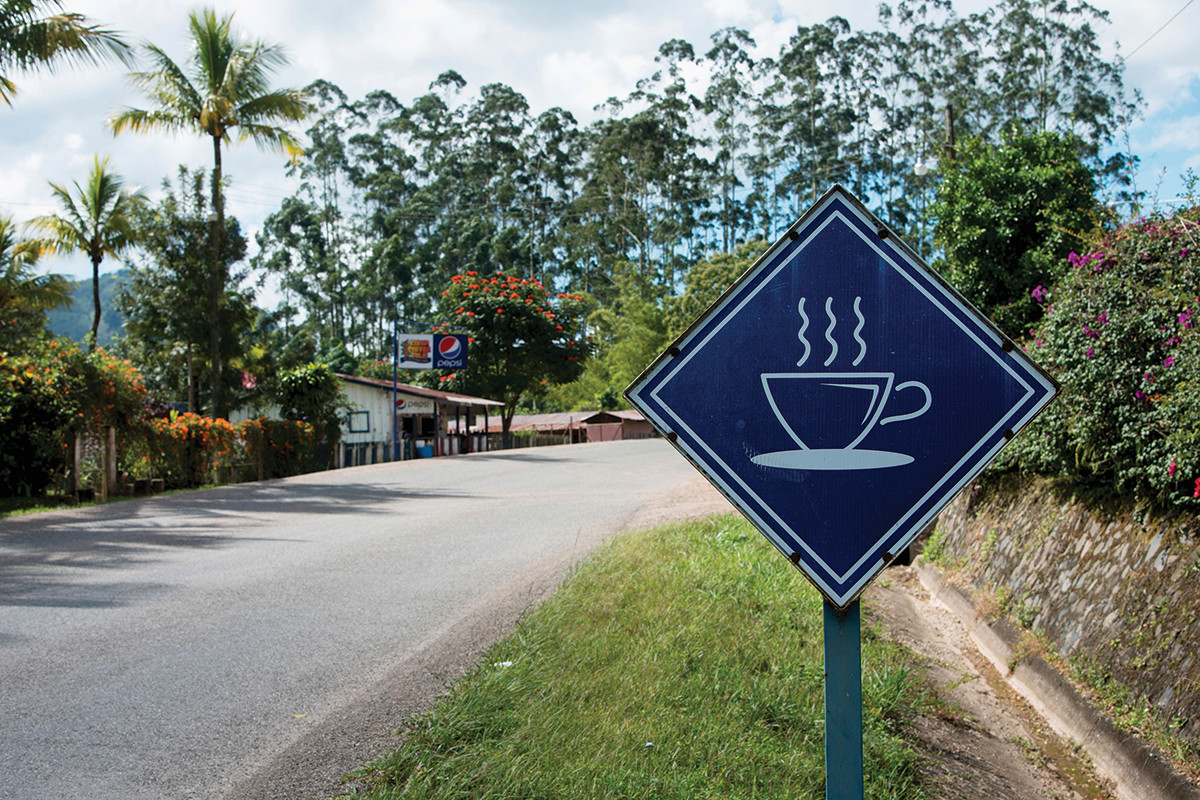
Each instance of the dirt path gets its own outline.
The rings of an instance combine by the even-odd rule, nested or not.
[[[1033,800],[1041,797],[1062,800],[1111,800],[1112,796],[1077,752],[1059,739],[1033,709],[1009,687],[972,642],[966,629],[951,612],[931,598],[911,567],[893,567],[864,593],[866,624],[879,623],[882,635],[905,645],[923,657],[925,672],[946,706],[943,714],[918,719],[917,733],[931,759],[926,773],[938,787],[936,796],[948,800]]]

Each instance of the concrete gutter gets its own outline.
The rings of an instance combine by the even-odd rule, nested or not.
[[[1080,745],[1090,757],[1099,775],[1115,784],[1118,800],[1200,800],[1200,790],[1169,764],[1151,747],[1136,737],[1119,732],[1108,718],[1090,705],[1058,672],[1038,655],[1023,656],[1013,669],[1022,633],[1004,619],[991,624],[981,617],[968,593],[947,581],[936,568],[920,560],[916,567],[920,579],[935,601],[940,602],[959,618],[980,650],[993,664],[1010,686],[1025,698],[1059,736]]]

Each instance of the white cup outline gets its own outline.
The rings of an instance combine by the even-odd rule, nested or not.
[[[769,386],[769,379],[828,379],[824,385],[837,386],[871,391],[873,395],[864,420],[865,426],[855,439],[843,447],[833,449],[852,450],[877,426],[916,418],[924,414],[932,405],[932,395],[927,386],[918,381],[906,381],[893,387],[895,372],[849,372],[845,373],[762,373],[760,377],[764,392],[775,415],[791,438],[804,450],[813,450],[796,433],[779,408]],[[924,404],[916,411],[878,419],[892,394],[911,388],[919,388],[925,396]],[[885,381],[882,400],[878,385],[855,383],[864,379],[881,379]]]

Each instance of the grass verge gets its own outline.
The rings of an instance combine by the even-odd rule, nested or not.
[[[11,516],[16,516],[90,505],[95,505],[95,501],[80,503],[75,502],[74,499],[61,496],[45,496],[32,498],[16,497],[8,497],[0,498],[0,518]]]
[[[820,596],[741,517],[725,516],[625,535],[601,550],[575,573],[556,595],[522,621],[514,634],[491,648],[475,671],[457,684],[430,712],[410,720],[401,749],[354,775],[358,798],[824,798],[822,616]],[[919,755],[906,735],[907,722],[933,702],[909,652],[865,629],[863,647],[866,798],[925,798],[918,776]]]

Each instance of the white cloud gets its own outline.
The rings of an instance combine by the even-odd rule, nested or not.
[[[762,12],[752,6],[761,4],[755,4],[748,0],[705,0],[702,7],[711,19],[721,26],[734,25],[744,28],[752,27],[762,21]]]
[[[1196,147],[1200,130],[1200,114],[1178,118],[1160,123],[1152,127],[1153,137],[1149,143],[1150,147],[1156,149],[1173,149],[1188,150]]]

